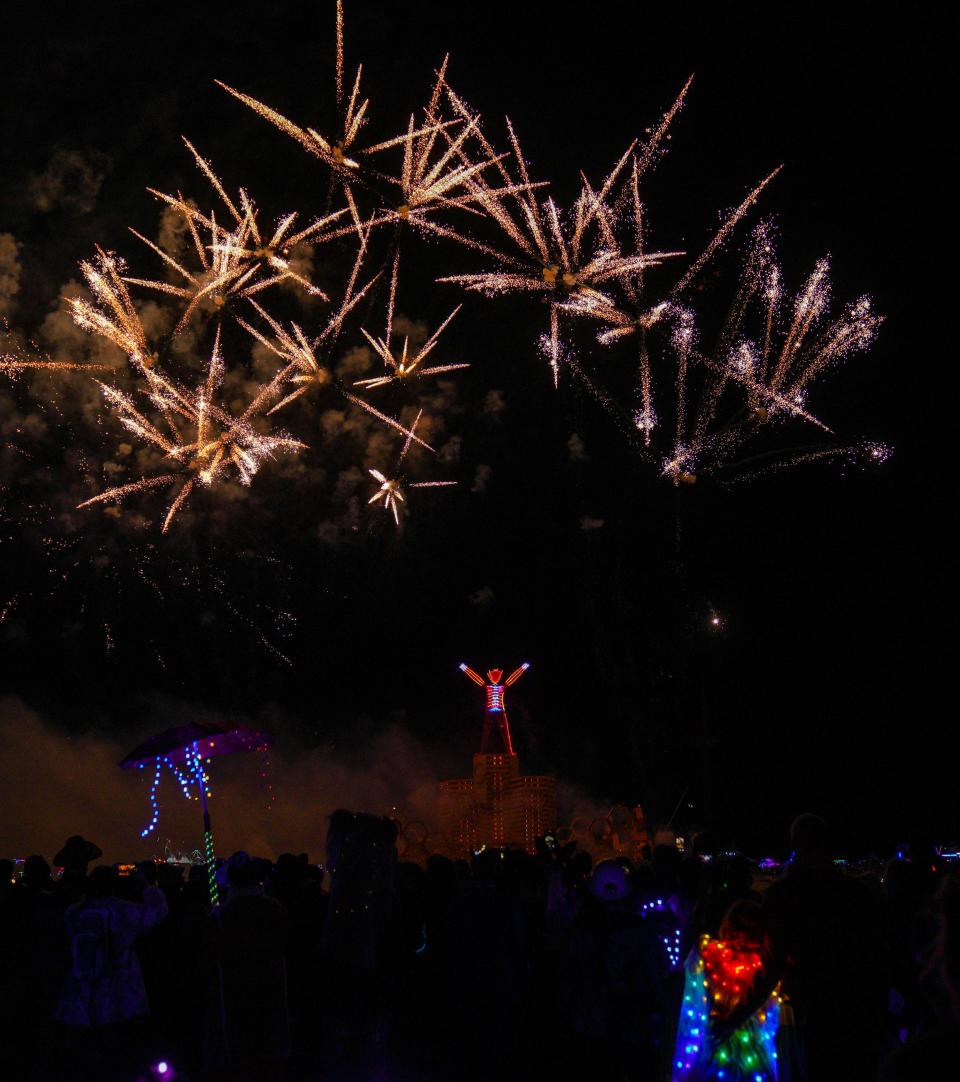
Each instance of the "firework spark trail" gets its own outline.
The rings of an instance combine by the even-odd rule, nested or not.
[[[697,275],[722,246],[730,234],[767,186],[782,170],[782,166],[778,166],[759,183],[727,218],[701,254],[691,265],[670,291],[670,297],[675,297],[686,289]]]
[[[305,149],[326,164],[340,181],[347,201],[353,203],[355,186],[382,194],[383,183],[400,185],[401,197],[399,205],[382,215],[379,221],[409,219],[411,208],[423,211],[428,203],[456,205],[446,194],[463,183],[463,176],[443,173],[444,160],[428,171],[429,158],[437,133],[455,121],[435,121],[430,114],[435,110],[442,83],[442,72],[431,96],[426,125],[418,128],[412,116],[406,132],[361,148],[355,146],[358,135],[367,121],[368,98],[358,104],[362,67],[358,67],[351,94],[345,100],[343,74],[344,61],[342,7],[338,4],[335,78],[338,134],[330,141],[313,128],[301,128],[269,106],[217,80],[215,82],[234,97],[298,142]],[[373,156],[398,147],[404,148],[404,168],[400,177],[394,177],[373,168],[369,160]],[[413,218],[417,224],[428,225],[422,213]]]
[[[610,417],[626,438],[628,442],[641,459],[651,465],[657,465],[657,459],[647,451],[642,441],[637,439],[637,427],[633,419],[607,390],[603,388],[583,367],[575,357],[564,357],[564,367],[569,370]]]
[[[49,360],[37,361],[24,359],[18,355],[10,354],[0,354],[0,372],[9,375],[19,371],[36,370],[65,371],[109,371],[112,366],[104,364],[63,362]]]

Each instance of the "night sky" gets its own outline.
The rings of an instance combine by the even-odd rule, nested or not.
[[[602,178],[633,138],[655,124],[692,71],[696,79],[647,194],[655,244],[700,250],[723,212],[780,162],[786,167],[706,277],[705,289],[722,296],[755,221],[774,215],[784,268],[793,286],[828,252],[838,303],[869,293],[887,318],[871,351],[853,356],[816,384],[815,409],[841,434],[891,443],[896,454],[880,467],[815,464],[728,486],[707,482],[677,491],[636,458],[603,411],[569,380],[556,393],[536,344],[545,316],[535,301],[470,297],[444,343],[472,365],[453,391],[443,437],[463,440],[441,473],[461,485],[420,497],[403,531],[367,512],[348,523],[326,499],[331,477],[309,474],[325,454],[342,470],[347,450],[310,440],[307,473],[265,467],[241,507],[202,497],[168,538],[159,536],[162,499],[141,498],[142,526],[71,508],[117,431],[105,423],[81,455],[62,450],[80,420],[44,405],[29,378],[2,388],[1,690],[10,717],[16,697],[56,732],[130,742],[159,725],[201,714],[270,724],[285,755],[313,747],[350,760],[396,725],[439,761],[464,771],[480,734],[479,702],[455,666],[533,666],[511,698],[514,739],[526,770],[554,771],[599,803],[641,803],[660,822],[681,802],[681,823],[706,824],[753,850],[782,845],[792,814],[822,811],[850,852],[928,831],[942,841],[960,838],[957,788],[948,573],[955,555],[952,434],[957,384],[951,332],[953,265],[944,28],[905,5],[840,14],[825,7],[587,4],[577,19],[498,0],[480,5],[354,3],[347,6],[347,71],[362,61],[377,133],[393,134],[423,102],[444,51],[451,52],[450,83],[479,111],[497,142],[509,113],[535,171],[562,202],[576,195],[579,171]],[[19,243],[19,290],[6,315],[13,331],[49,350],[82,348],[52,319],[63,287],[100,242],[154,273],[126,226],[156,236],[159,210],[145,186],[210,198],[179,138],[184,133],[217,165],[230,191],[246,184],[269,215],[323,210],[325,169],[213,84],[216,77],[322,130],[332,99],[333,3],[214,3],[161,8],[119,2],[56,10],[25,4],[5,14],[0,229]],[[434,327],[464,296],[431,280],[461,255],[431,243],[405,262],[399,310]]]

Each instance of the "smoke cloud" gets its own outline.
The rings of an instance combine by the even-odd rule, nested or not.
[[[144,840],[139,833],[151,819],[149,792],[154,770],[120,770],[119,761],[148,734],[192,720],[220,720],[186,703],[155,703],[155,722],[120,739],[93,732],[70,735],[14,697],[0,697],[0,790],[4,798],[0,826],[0,857],[21,858],[37,852],[50,861],[69,835],[80,834],[102,847],[104,863],[164,857],[166,849],[187,853],[203,847],[200,802],[185,799],[173,775],[164,767],[158,795],[160,814],[156,832]],[[226,855],[238,849],[275,859],[282,851],[304,852],[321,861],[329,814],[341,807],[394,817],[403,825],[419,820],[432,832],[440,830],[436,807],[437,782],[444,778],[469,775],[470,763],[437,753],[396,721],[370,730],[359,749],[306,748],[290,744],[271,749],[268,757],[254,752],[214,759],[210,766],[210,809],[217,852]],[[566,780],[558,780],[559,822],[593,821],[607,815],[611,804],[591,798]]]
[[[20,281],[21,265],[19,259],[19,246],[13,235],[9,233],[0,233],[0,318],[8,316],[12,311],[15,303],[14,299],[20,288]]]
[[[61,208],[72,214],[81,215],[90,213],[94,208],[105,177],[111,166],[110,158],[99,152],[94,151],[83,153],[77,150],[60,148],[53,153],[45,170],[29,177],[26,188],[28,199],[33,210],[40,213],[48,213]]]
[[[184,853],[203,846],[199,801],[185,799],[173,775],[165,767],[158,795],[161,813],[155,834],[142,840],[139,833],[150,820],[149,791],[153,770],[122,771],[117,764],[147,733],[131,733],[124,742],[93,733],[70,735],[44,719],[15,697],[0,698],[0,789],[4,797],[0,828],[0,856],[21,857],[40,852],[48,861],[70,835],[80,833],[102,847],[104,861],[129,861],[163,855],[165,844]],[[396,817],[401,822],[434,820],[436,781],[453,770],[400,725],[389,724],[372,734],[361,753],[299,748],[270,749],[269,760],[257,752],[214,760],[210,765],[211,812],[217,852],[228,854],[239,849],[274,858],[283,851],[307,852],[320,861],[329,814],[341,806]],[[185,723],[200,713],[182,704],[159,725]]]

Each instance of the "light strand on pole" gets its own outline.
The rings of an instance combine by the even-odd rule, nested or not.
[[[160,782],[161,766],[161,760],[159,756],[156,759],[154,777],[151,786],[149,796],[152,812],[152,817],[150,822],[141,832],[141,838],[145,838],[154,831],[157,825],[159,817],[159,805],[157,797],[157,790]]]

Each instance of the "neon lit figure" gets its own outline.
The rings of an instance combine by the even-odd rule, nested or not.
[[[486,693],[484,727],[480,753],[486,753],[490,735],[495,723],[498,728],[507,754],[514,755],[514,751],[505,704],[505,689],[513,685],[530,668],[530,663],[525,662],[510,674],[506,680],[502,680],[503,670],[493,668],[487,672],[486,679],[462,662],[459,666],[460,670],[477,685],[484,688]]]

